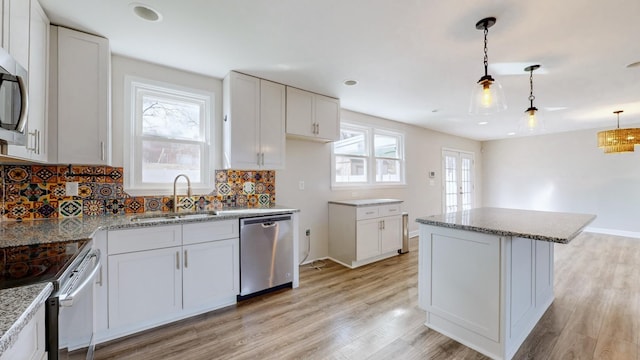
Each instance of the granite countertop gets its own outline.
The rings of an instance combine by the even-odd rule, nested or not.
[[[212,212],[202,212],[197,214],[212,215],[207,217],[190,218],[170,217],[177,214],[159,213],[133,214],[129,215],[38,220],[21,222],[0,222],[0,248],[25,245],[32,245],[93,238],[95,231],[147,227],[166,224],[177,224],[224,220],[263,215],[273,215],[299,212],[299,210],[282,206],[274,206],[267,208],[228,208],[220,210],[216,213]],[[40,283],[25,286],[0,290],[0,355],[13,344],[17,335],[20,331],[32,317],[39,305],[43,304],[52,291],[52,283]],[[145,221],[131,221],[137,217]],[[186,212],[176,215],[194,214]]]
[[[199,218],[189,218],[171,217],[171,215],[197,214],[186,212],[177,214],[161,213],[149,213],[112,216],[53,219],[18,222],[0,222],[0,248],[13,246],[30,245],[92,238],[95,231],[145,227],[167,224],[200,222],[225,220],[251,216],[270,215],[298,212],[300,210],[281,206],[276,206],[267,208],[230,208],[219,210],[215,212],[202,212],[196,213],[211,216]],[[133,218],[139,218],[152,221],[132,221]]]
[[[497,208],[478,208],[469,210],[417,218],[416,223],[466,230],[502,236],[512,236],[566,244],[574,238],[590,223],[597,217],[591,214],[583,214],[539,211]]]
[[[329,204],[334,204],[351,206],[358,207],[366,206],[381,205],[385,205],[402,203],[404,201],[397,199],[359,199],[355,200],[330,201],[329,200]]]
[[[0,290],[0,356],[15,343],[20,332],[33,317],[40,306],[42,306],[53,290],[52,283],[39,283],[35,284],[14,288]]]

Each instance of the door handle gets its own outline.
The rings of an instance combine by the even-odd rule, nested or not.
[[[188,267],[188,263],[187,250],[184,250],[184,268],[186,269]]]
[[[176,251],[176,269],[179,270],[180,268],[180,266],[179,251]]]

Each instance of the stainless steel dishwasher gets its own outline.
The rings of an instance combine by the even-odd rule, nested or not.
[[[240,219],[240,289],[239,301],[275,289],[285,287],[291,287],[293,276],[293,247],[292,216],[288,214],[271,216],[244,218]]]

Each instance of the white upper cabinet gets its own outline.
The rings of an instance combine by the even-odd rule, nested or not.
[[[223,166],[227,168],[248,169],[283,169],[285,165],[285,86],[280,84],[231,71],[224,80],[223,101],[224,112],[223,135]]]
[[[27,137],[25,145],[8,145],[8,155],[11,157],[44,162],[48,161],[47,144],[47,124],[49,48],[49,19],[37,0],[30,1],[20,0],[5,0],[3,8],[4,14],[3,45],[21,65],[28,70],[28,79],[29,111],[25,130]]]
[[[110,60],[109,43],[107,39],[61,27],[53,26],[51,32],[51,89],[52,93],[50,110],[51,128],[51,157],[53,161],[60,163],[102,164],[109,165],[111,161]]]
[[[339,139],[340,105],[339,99],[332,98],[291,87],[287,87],[287,113],[286,134],[318,141],[334,141]]]

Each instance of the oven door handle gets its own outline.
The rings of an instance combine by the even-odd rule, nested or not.
[[[100,251],[96,249],[95,251],[88,256],[86,261],[91,261],[89,260],[95,256],[96,260],[91,270],[85,270],[82,272],[88,271],[89,275],[84,279],[80,285],[76,287],[73,285],[69,292],[65,293],[59,295],[59,301],[60,307],[72,307],[74,299],[86,286],[90,285],[92,281],[95,277],[100,269],[101,264],[100,259]]]

